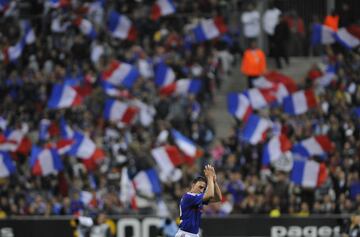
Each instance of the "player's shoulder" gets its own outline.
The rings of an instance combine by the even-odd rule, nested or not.
[[[184,194],[183,197],[185,198],[198,197],[203,195],[203,193],[196,193],[188,192]]]

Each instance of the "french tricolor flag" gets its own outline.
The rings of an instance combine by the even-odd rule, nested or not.
[[[316,78],[316,84],[322,87],[325,87],[331,84],[331,82],[335,79],[336,75],[336,69],[334,65],[328,64],[330,65],[327,65],[322,69],[323,73],[321,77]]]
[[[222,17],[218,16],[213,19],[202,19],[200,23],[193,30],[197,42],[201,42],[213,39],[217,37],[226,32],[227,32],[227,26],[226,26]]]
[[[120,191],[120,200],[124,206],[129,207],[132,209],[137,209],[136,192],[134,182],[130,179],[129,174],[127,167],[123,167],[121,171]]]
[[[71,148],[75,141],[72,139],[62,139],[58,141],[57,141],[55,145],[56,145],[55,147],[57,150],[59,154],[59,155],[63,155],[67,153],[71,150]]]
[[[90,21],[86,19],[79,17],[74,22],[74,24],[78,27],[82,34],[86,36],[90,39],[95,39],[97,35],[95,29]]]
[[[229,93],[227,97],[228,112],[235,117],[243,121],[247,121],[247,120],[252,113],[253,112],[249,99],[244,94],[240,93]]]
[[[0,152],[0,178],[2,178],[7,177],[16,171],[16,168],[14,163],[9,154],[10,153],[4,152]]]
[[[261,89],[270,90],[269,92],[273,91],[273,93],[275,93],[278,103],[282,104],[283,99],[290,94],[289,93],[289,92],[285,85],[282,83],[274,82],[263,76],[253,80],[253,84],[255,88]],[[274,95],[269,95],[272,96]]]
[[[71,147],[71,148],[68,152],[69,155],[75,156],[82,159],[89,159],[95,154],[96,150],[96,146],[94,142],[87,136],[79,132],[75,132],[75,134],[73,137],[74,143]]]
[[[10,0],[0,0],[0,12],[7,12],[5,11],[9,8],[10,2]]]
[[[289,96],[285,97],[283,101],[283,108],[285,112],[291,115],[297,115],[302,114],[313,108],[317,106],[317,101],[313,90],[309,89],[310,90],[302,90],[294,93]]]
[[[50,174],[56,174],[60,171],[63,170],[63,166],[62,161],[59,155],[56,150],[57,149],[50,148],[52,149],[45,149],[35,146],[33,146],[30,159],[30,166],[33,174],[36,175],[42,176],[46,176]]]
[[[105,81],[102,81],[101,86],[105,93],[109,96],[113,97],[130,98],[131,96],[130,92],[128,90],[120,89],[117,87]]]
[[[335,33],[334,30],[324,25],[320,24],[314,24],[312,28],[311,44],[314,46],[322,44],[331,44],[335,42],[334,33]]]
[[[170,84],[174,82],[176,78],[175,79],[175,74],[173,70],[165,64],[163,63],[159,63],[161,64],[156,65],[155,70],[155,84],[159,87],[161,88]]]
[[[155,197],[161,194],[162,191],[160,181],[157,172],[153,169],[146,169],[148,170],[143,170],[136,174],[133,180],[135,188],[139,193],[148,197]]]
[[[83,99],[79,94],[73,87],[66,85],[59,84],[55,84],[52,89],[52,93],[48,102],[48,107],[51,109],[57,109],[66,108],[79,105],[81,104]]]
[[[51,8],[56,8],[65,7],[69,5],[71,0],[48,0],[48,3]]]
[[[151,19],[155,21],[159,19],[162,16],[164,16],[172,14],[176,12],[175,6],[172,0],[157,0],[152,7],[151,12]]]
[[[171,94],[181,95],[196,94],[200,92],[201,86],[201,82],[200,80],[186,79],[181,79],[161,88],[160,90],[160,94],[167,95],[173,95]]]
[[[294,144],[292,151],[294,153],[306,158],[313,156],[326,157],[327,153],[331,152],[335,149],[334,145],[328,137],[324,135],[318,135],[301,141],[300,143]]]
[[[264,75],[265,78],[270,81],[275,83],[279,83],[284,85],[289,93],[293,93],[297,91],[298,90],[297,87],[296,83],[294,79],[288,76],[283,74],[276,71],[270,71]]]
[[[160,147],[159,147],[152,149],[151,153],[156,162],[160,169],[160,173],[164,173],[164,176],[171,173],[176,167],[184,162],[183,158],[181,153],[176,146],[173,146],[168,145]]]
[[[15,129],[15,130],[8,129],[5,133],[6,139],[1,145],[0,150],[4,151],[8,151],[20,153],[26,155],[30,152],[32,144],[30,139],[26,137],[23,131],[19,129]]]
[[[59,122],[60,124],[60,134],[62,138],[66,138],[69,139],[73,137],[75,133],[74,133],[73,129],[69,126],[64,118],[65,117],[61,117]]]
[[[119,62],[115,60],[111,62],[111,63],[106,70],[102,72],[102,79],[109,83],[114,85],[117,86],[123,86],[127,88],[131,88],[139,76],[139,72],[138,71],[133,65],[126,63]]]
[[[136,40],[137,34],[136,30],[134,26],[127,16],[120,14],[115,11],[111,11],[108,17],[108,28],[110,31],[112,36],[115,38],[132,41]]]
[[[295,160],[293,166],[293,168],[291,174],[291,180],[296,184],[306,188],[312,188],[319,187],[326,181],[328,176],[327,173],[325,164],[316,162],[317,161],[309,160]]]
[[[349,49],[355,48],[356,47],[360,45],[360,42],[359,27],[355,26],[352,26],[344,28],[346,27],[341,28],[334,34],[335,36],[336,41],[343,46]]]
[[[266,119],[260,117],[260,116],[252,114],[247,121],[244,127],[241,132],[241,138],[251,144],[255,145],[265,140],[266,136],[266,133],[269,128],[271,128],[271,122]]]
[[[21,38],[16,44],[16,45],[8,47],[5,51],[5,60],[11,62],[16,62],[17,59],[21,56],[26,44],[25,39],[26,38]]]
[[[35,35],[33,28],[31,26],[29,21],[24,21],[23,24],[24,33],[24,37],[25,43],[29,45],[29,44],[33,44],[34,43],[36,38]]]
[[[248,97],[250,103],[252,108],[255,109],[259,109],[264,108],[268,106],[272,103],[277,100],[276,93],[274,89],[273,88],[267,89],[262,89],[254,88],[246,91],[244,93],[245,96]]]
[[[264,146],[263,153],[262,161],[263,165],[267,165],[276,161],[280,158],[282,154],[291,149],[292,145],[290,140],[283,134],[280,134],[282,135],[272,137],[266,145]]]
[[[198,158],[202,156],[203,154],[202,150],[198,148],[196,144],[188,138],[176,130],[174,129],[171,130],[171,131],[173,139],[174,139],[175,143],[183,153],[187,156],[191,158]]]
[[[131,124],[134,120],[139,110],[137,107],[131,106],[126,103],[111,99],[108,99],[105,103],[104,116],[106,120],[114,122],[119,122],[125,124]]]
[[[45,141],[50,137],[49,130],[51,123],[51,121],[47,119],[41,119],[40,123],[39,124],[39,140],[41,141]]]

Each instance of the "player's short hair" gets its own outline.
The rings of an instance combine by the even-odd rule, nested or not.
[[[200,181],[205,182],[206,186],[207,184],[207,179],[203,176],[199,176],[195,177],[192,181],[192,184],[195,184]]]

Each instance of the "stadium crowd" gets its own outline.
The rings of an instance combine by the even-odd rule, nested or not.
[[[24,46],[19,56],[9,56],[12,50],[4,51],[10,46],[16,45],[24,35],[24,29],[17,15],[16,7],[7,9],[12,13],[2,12],[0,41],[2,50],[0,69],[0,125],[1,129],[0,144],[9,144],[8,133],[16,131],[22,136],[14,151],[4,146],[1,155],[9,154],[17,169],[0,179],[0,217],[19,215],[93,215],[101,212],[110,215],[133,213],[169,215],[160,201],[164,200],[169,208],[175,207],[191,180],[200,173],[205,163],[214,162],[225,199],[221,204],[208,205],[205,215],[254,214],[268,214],[275,217],[284,214],[307,216],[311,214],[351,213],[360,210],[360,131],[359,112],[360,100],[360,49],[346,50],[336,44],[324,47],[323,64],[332,64],[336,69],[335,79],[325,85],[320,85],[317,80],[323,69],[317,64],[310,68],[306,78],[297,85],[299,89],[315,88],[318,100],[318,106],[301,115],[293,116],[286,114],[278,106],[271,106],[256,112],[270,119],[275,124],[272,133],[281,133],[294,143],[314,135],[327,135],[335,146],[323,162],[321,157],[312,157],[325,165],[328,175],[326,180],[319,188],[304,188],[291,182],[288,170],[262,164],[263,147],[273,134],[268,133],[266,142],[252,145],[240,138],[239,132],[245,123],[238,120],[228,137],[214,140],[216,134],[209,111],[214,102],[217,90],[229,72],[231,63],[239,51],[237,33],[229,27],[229,33],[215,40],[197,43],[190,33],[199,20],[198,15],[220,16],[225,1],[177,1],[175,15],[165,16],[158,19],[151,19],[151,2],[122,1],[118,3],[90,2],[82,4],[76,1],[60,1],[59,6],[40,4],[40,17],[31,19],[30,23],[35,33],[35,39]],[[158,166],[151,154],[151,149],[168,144],[176,145],[176,139],[171,136],[171,129],[176,129],[196,143],[203,151],[201,157],[179,166],[180,178],[160,178],[163,192],[150,195],[137,194],[137,207],[123,199],[126,194],[123,185],[125,167],[131,179],[140,171]],[[63,169],[44,176],[30,162],[35,146],[48,148],[63,138],[64,120],[70,130],[80,131],[95,144],[99,153],[86,160],[66,153],[61,154]],[[153,66],[163,62],[173,69],[177,79],[188,78],[200,80],[202,85],[199,93],[168,94],[162,92],[154,81]],[[104,73],[115,59],[136,66],[141,74],[131,87],[119,86],[110,93],[104,85]],[[128,103],[135,103],[141,108],[135,120],[128,124],[115,123],[103,117],[106,100],[110,97]],[[66,108],[48,108],[54,85],[59,83],[70,85],[84,98],[82,103]],[[137,33],[135,40],[131,35],[126,39],[118,38],[107,29],[107,18],[112,9],[130,17]],[[91,22],[97,36],[88,36],[77,24],[79,17]],[[45,136],[38,130],[47,120],[50,124]]]

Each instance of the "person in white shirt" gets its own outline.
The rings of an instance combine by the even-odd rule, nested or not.
[[[242,16],[241,17],[241,21],[243,25],[243,29],[246,42],[246,47],[250,45],[251,40],[257,39],[260,33],[260,13],[255,9],[254,5],[250,3],[247,7],[247,10],[243,12]]]
[[[273,41],[275,28],[279,21],[279,16],[281,15],[281,11],[272,4],[268,7],[270,8],[266,10],[263,16],[262,21],[263,28],[267,36],[268,40],[269,56],[273,56],[274,47],[274,43]]]

